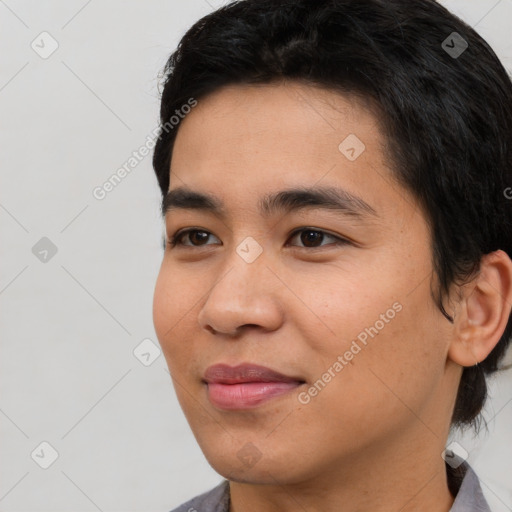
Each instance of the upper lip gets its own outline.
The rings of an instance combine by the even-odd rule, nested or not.
[[[226,364],[216,364],[208,367],[204,375],[204,381],[208,383],[235,384],[239,383],[256,382],[306,382],[299,377],[285,375],[266,367],[257,365],[244,363],[233,367]]]

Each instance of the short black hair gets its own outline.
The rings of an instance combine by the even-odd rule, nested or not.
[[[443,315],[453,323],[453,319],[445,310],[443,300],[454,283],[461,284],[478,273],[481,256],[500,249],[512,256],[512,202],[505,192],[512,184],[512,81],[496,54],[474,29],[433,0],[237,0],[198,20],[186,33],[164,67],[159,132],[153,156],[153,165],[163,197],[168,191],[173,146],[178,128],[169,130],[169,119],[193,98],[195,102],[226,85],[241,84],[268,84],[290,80],[358,96],[371,105],[381,125],[394,178],[414,195],[425,212],[431,234],[433,273],[431,284],[432,296]],[[511,317],[497,345],[484,361],[473,367],[464,368],[452,417],[452,426],[476,425],[488,392],[485,376],[496,371],[512,336],[512,322]]]

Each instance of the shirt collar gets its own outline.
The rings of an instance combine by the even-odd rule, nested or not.
[[[455,500],[449,512],[491,512],[488,504],[483,494],[478,477],[469,465],[465,462],[459,461],[461,463],[455,468],[447,463],[446,466],[448,481],[448,485],[451,493],[455,496]]]

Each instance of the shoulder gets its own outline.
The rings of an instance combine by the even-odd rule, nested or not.
[[[171,511],[172,512],[229,512],[229,484],[228,480],[224,480],[214,488],[202,494],[195,497]]]

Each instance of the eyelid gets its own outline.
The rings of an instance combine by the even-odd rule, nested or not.
[[[353,244],[353,242],[347,238],[330,232],[324,229],[318,228],[311,226],[303,226],[293,230],[287,237],[287,241],[301,233],[307,231],[312,231],[321,233],[337,241],[330,244],[321,245],[317,247],[312,247],[292,245],[288,243],[285,245],[301,249],[307,249],[310,251],[319,250],[325,247],[335,245],[335,246]],[[195,231],[206,233],[217,238],[214,234],[204,228],[196,227],[188,227],[177,230],[169,239],[168,243],[172,248],[179,247],[192,247],[199,248],[210,245],[214,245],[215,244],[193,245],[178,243],[178,240],[183,236]]]

